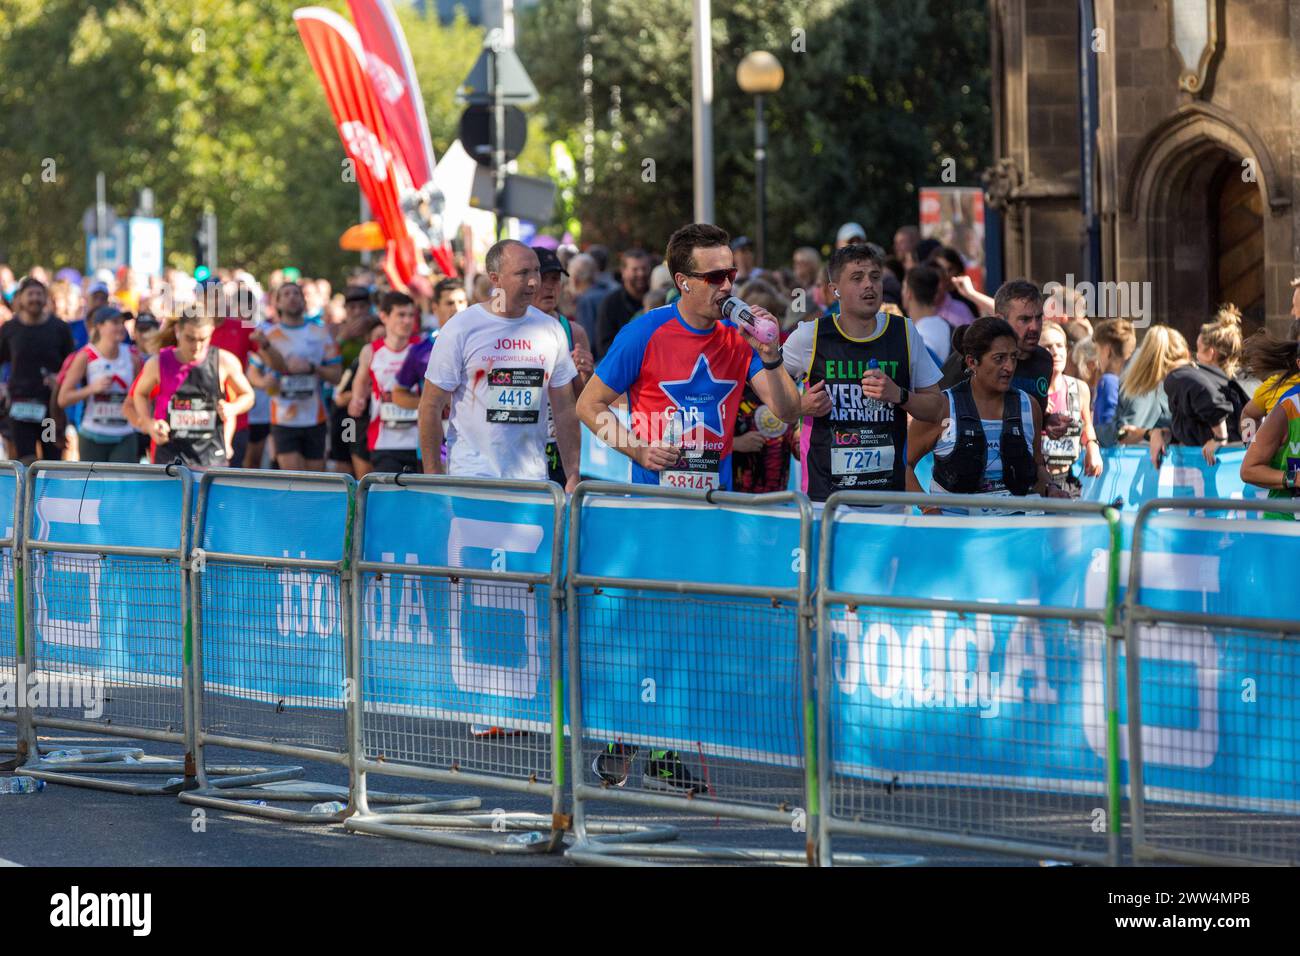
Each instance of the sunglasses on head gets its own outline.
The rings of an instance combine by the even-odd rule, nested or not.
[[[734,281],[736,275],[738,270],[735,268],[720,269],[702,273],[694,272],[686,273],[688,276],[705,280],[708,284],[718,286],[728,281]]]

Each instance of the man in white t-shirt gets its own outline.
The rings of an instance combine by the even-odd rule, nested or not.
[[[942,366],[951,352],[952,326],[937,312],[936,303],[940,295],[941,278],[936,268],[928,265],[918,265],[908,271],[903,284],[902,297],[904,309],[932,355],[937,365]]]
[[[548,472],[546,456],[548,403],[554,414],[556,439],[567,478],[566,491],[573,491],[579,479],[580,439],[571,384],[577,373],[560,323],[533,306],[540,287],[539,257],[527,246],[515,240],[501,240],[488,251],[485,266],[494,291],[490,299],[453,316],[442,328],[431,351],[419,411],[419,435],[425,473],[444,473],[439,451],[443,438],[442,410],[450,405],[451,413],[447,437],[449,474],[478,477],[546,480]]]

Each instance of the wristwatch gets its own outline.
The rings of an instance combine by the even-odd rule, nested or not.
[[[900,386],[899,388],[900,394],[900,398],[895,404],[901,407],[907,404],[910,399],[910,391],[908,388]]]

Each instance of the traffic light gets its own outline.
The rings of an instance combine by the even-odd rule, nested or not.
[[[215,214],[206,211],[200,219],[198,226],[192,238],[192,244],[195,257],[196,269],[196,278],[198,267],[206,267],[209,275],[217,269],[217,218]]]

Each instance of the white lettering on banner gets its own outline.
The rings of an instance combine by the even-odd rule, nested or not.
[[[1211,766],[1219,753],[1218,690],[1221,675],[1218,644],[1208,628],[1144,624],[1139,635],[1142,662],[1165,661],[1191,665],[1195,672],[1196,724],[1190,729],[1159,726],[1146,717],[1141,728],[1144,764],[1200,769]],[[1142,559],[1143,580],[1158,581],[1158,590],[1212,594],[1220,592],[1220,558],[1216,555],[1178,554],[1167,552],[1146,552]],[[1083,679],[1083,721],[1087,742],[1095,754],[1104,758],[1106,750],[1106,715],[1104,695],[1102,642],[1088,640]],[[1089,607],[1099,594],[1104,602],[1108,568],[1105,551],[1098,551],[1090,565],[1087,586]],[[1129,760],[1128,724],[1120,724],[1119,739],[1121,760]],[[1120,580],[1128,581],[1130,552],[1120,553]]]
[[[433,644],[433,634],[428,622],[427,611],[421,587],[422,577],[389,573],[387,586],[381,581],[371,581],[367,586],[367,599],[364,603],[368,617],[367,624],[370,632],[376,640],[398,643]],[[395,552],[381,552],[381,561],[388,564],[397,564]],[[417,552],[406,552],[403,563],[414,565],[419,563]],[[394,601],[392,584],[396,578],[400,591]]]
[[[535,698],[542,665],[538,650],[537,597],[523,584],[476,582],[464,582],[449,589],[449,617],[451,640],[451,664],[453,680],[461,690],[495,696],[525,699]],[[522,668],[468,661],[461,626],[462,592],[473,606],[503,611],[516,611],[522,614],[525,625],[525,662]],[[509,554],[536,554],[544,539],[544,529],[538,525],[458,518],[452,518],[448,536],[448,565],[464,568],[463,553],[466,548],[500,549]]]
[[[1029,619],[1018,619],[1011,631],[1003,659],[1003,677],[999,692],[999,700],[1006,702],[1018,702],[1025,698],[1021,688],[1023,675],[1028,673],[1033,675],[1033,685],[1029,692],[1028,701],[1033,703],[1054,704],[1058,702],[1058,692],[1048,684],[1046,668],[1047,657],[1046,640],[1037,622]]]
[[[929,621],[910,628],[905,642],[892,624],[875,621],[864,632],[857,613],[831,619],[830,627],[844,639],[835,643],[835,649],[843,658],[832,662],[834,677],[841,694],[855,695],[864,680],[872,695],[895,706],[979,708],[981,717],[996,717],[999,711],[999,674],[988,671],[993,644],[991,616],[978,614],[975,629],[961,625],[948,634],[949,614],[934,610]],[[976,647],[975,671],[970,668],[969,647]]]
[[[1199,468],[1193,467],[1176,466],[1172,464],[1167,464],[1158,471],[1158,493],[1160,497],[1205,497],[1205,475]],[[1192,516],[1204,516],[1204,510],[1189,511]]]
[[[12,559],[6,560],[0,557],[0,603],[8,604],[13,603],[14,598],[13,591],[14,580]],[[13,526],[5,526],[5,539],[11,539],[13,535]]]
[[[280,597],[276,611],[276,625],[279,633],[287,637],[306,637],[309,633],[324,638],[333,636],[339,622],[332,583],[328,575],[305,571],[283,570],[278,575]],[[300,551],[300,557],[306,559],[306,551]],[[283,557],[290,557],[288,550],[282,552]]]
[[[37,556],[32,569],[32,592],[36,598],[36,627],[45,643],[69,646],[100,647],[100,604],[101,562],[92,556],[54,553],[46,552]],[[41,497],[36,501],[37,540],[49,541],[52,523],[100,526],[100,499]],[[63,619],[50,616],[48,597],[50,593],[70,596],[76,594],[85,594],[86,617],[82,619]],[[62,585],[50,588],[47,584],[49,574],[73,574],[85,576],[85,586]]]

